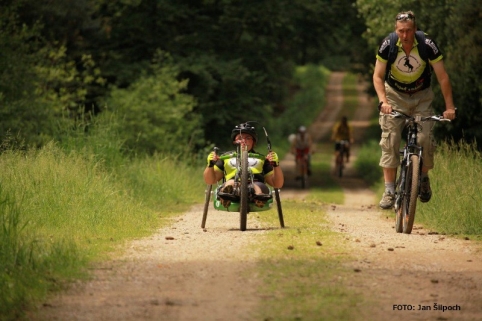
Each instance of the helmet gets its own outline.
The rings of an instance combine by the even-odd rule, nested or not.
[[[244,124],[237,125],[232,131],[231,136],[231,140],[234,141],[235,137],[241,133],[243,133],[251,135],[253,138],[254,142],[257,142],[257,134],[254,127],[253,127],[247,123],[242,123]]]
[[[306,127],[304,126],[300,126],[298,130],[301,134],[302,133],[306,132]]]

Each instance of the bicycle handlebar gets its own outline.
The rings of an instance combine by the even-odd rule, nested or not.
[[[401,118],[412,119],[412,120],[420,122],[429,120],[436,121],[446,121],[450,122],[452,120],[444,118],[443,115],[437,115],[427,116],[421,117],[423,116],[410,116],[398,111],[394,110],[389,114],[386,115],[393,117],[394,118]]]
[[[236,152],[233,152],[228,154],[219,156],[220,159],[223,160],[224,160],[238,156]],[[265,157],[265,156],[255,153],[248,153],[248,157],[260,159],[264,159]]]

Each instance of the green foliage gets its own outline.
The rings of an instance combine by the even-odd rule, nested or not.
[[[19,25],[18,18],[14,10],[5,10],[0,10],[0,67],[1,71],[0,76],[0,136],[2,140],[9,132],[30,144],[40,144],[44,142],[45,136],[51,137],[53,120],[51,112],[37,99],[35,81],[39,78],[32,68],[36,62],[36,55],[39,45],[37,41],[30,41],[39,35],[38,26],[28,27]]]
[[[85,103],[88,93],[87,88],[93,84],[103,85],[103,80],[100,76],[100,71],[95,65],[90,55],[86,54],[82,55],[77,63],[67,54],[66,47],[56,42],[47,43],[42,36],[42,25],[33,20],[30,25],[22,24],[18,12],[28,2],[22,1],[16,5],[12,5],[8,10],[0,12],[0,46],[2,50],[0,57],[0,65],[4,71],[0,76],[0,100],[2,107],[0,111],[0,137],[4,137],[8,131],[14,133],[23,139],[27,145],[41,146],[58,135],[58,126],[60,122],[71,122],[62,116],[67,113],[69,117],[76,117],[79,104]]]
[[[54,111],[58,116],[67,111],[70,117],[75,116],[79,106],[79,102],[85,102],[88,91],[88,86],[95,84],[102,85],[106,82],[100,75],[100,71],[96,66],[90,55],[83,55],[80,59],[80,63],[68,59],[64,45],[57,48],[43,47],[39,52],[39,62],[34,66],[35,74],[37,75],[36,94],[44,104]]]
[[[325,102],[325,88],[328,81],[330,72],[326,67],[309,64],[309,65],[297,67],[294,76],[291,87],[292,92],[289,99],[285,103],[286,107],[285,112],[271,121],[269,126],[274,129],[274,137],[284,140],[292,133],[295,132],[300,125],[304,125],[308,126],[312,121],[312,119],[318,115]]]
[[[15,133],[20,132],[26,140],[40,146],[59,135],[57,128],[59,122],[65,122],[63,112],[73,119],[81,117],[88,111],[95,116],[104,111],[105,102],[114,95],[139,103],[140,86],[155,88],[152,68],[151,62],[160,50],[169,54],[177,68],[176,80],[188,80],[181,93],[191,95],[196,102],[195,107],[180,110],[198,130],[187,136],[177,133],[183,143],[197,150],[208,144],[229,145],[223,134],[240,122],[255,120],[265,123],[267,119],[276,118],[285,111],[283,103],[296,65],[329,61],[334,68],[345,68],[351,58],[356,57],[357,48],[363,48],[362,39],[350,40],[351,34],[360,34],[364,24],[358,16],[352,0],[333,1],[327,0],[312,0],[251,1],[247,3],[236,1],[212,1],[194,2],[162,0],[158,1],[140,0],[127,1],[123,0],[54,0],[47,3],[30,0],[6,1],[2,13],[2,25],[9,25],[0,42],[6,45],[3,58],[18,82],[8,83],[9,78],[5,78],[6,90],[0,87],[0,100],[7,96],[11,99],[0,112],[3,120],[0,136],[9,129]],[[145,137],[146,124],[133,124],[143,119],[128,118],[128,127],[135,135],[127,135],[126,147],[135,147],[151,153],[158,152],[159,143],[148,143],[144,140],[165,132],[173,132],[171,127]],[[117,106],[106,105],[108,110],[117,112]],[[148,109],[147,114],[152,114],[152,104]],[[154,119],[155,127],[159,127],[159,121]],[[138,111],[146,105],[140,103]]]
[[[111,96],[107,103],[122,120],[119,125],[118,131],[124,142],[124,147],[137,153],[145,153],[152,154],[156,152],[179,153],[190,151],[195,144],[202,140],[202,132],[200,126],[200,116],[191,113],[195,105],[194,98],[181,92],[187,87],[187,80],[177,81],[176,77],[178,73],[178,69],[175,65],[168,63],[153,63],[153,74],[145,74],[126,89],[113,88],[111,92]]]
[[[71,240],[40,238],[32,226],[34,217],[26,217],[24,210],[21,205],[25,200],[22,195],[17,200],[14,195],[16,191],[6,191],[0,185],[0,286],[2,290],[0,296],[0,320],[15,320],[22,319],[26,307],[31,303],[43,298],[49,290],[55,288],[57,282],[80,276],[79,266],[83,264],[84,255],[80,254],[79,250]],[[6,184],[10,182],[5,179]]]
[[[0,156],[0,229],[0,316],[2,320],[21,320],[25,311],[53,290],[57,290],[72,279],[85,275],[87,265],[93,260],[97,260],[127,239],[148,235],[158,227],[161,218],[167,218],[174,212],[187,210],[190,205],[202,202],[204,186],[200,167],[186,164],[168,156],[159,156],[152,158],[139,158],[129,162],[110,162],[109,171],[103,164],[101,155],[111,155],[114,149],[105,143],[105,137],[99,136],[98,142],[91,136],[89,142],[95,147],[88,149],[82,136],[82,141],[76,144],[74,136],[66,143],[67,152],[52,143],[37,150],[20,151],[9,148],[10,143],[3,143],[4,151]],[[100,153],[94,156],[93,151]]]
[[[482,195],[480,185],[482,178],[482,156],[476,149],[476,145],[461,141],[457,144],[442,143],[438,148],[435,158],[435,168],[430,172],[431,184],[433,195],[430,202],[417,207],[417,219],[441,233],[478,235],[482,234],[482,223],[480,219],[480,215],[482,208]]]
[[[373,140],[369,140],[361,146],[358,152],[357,159],[355,163],[355,167],[358,173],[365,181],[371,185],[376,185],[374,184],[380,183],[383,178],[383,173],[382,169],[379,165],[380,155],[381,150],[379,145],[377,141]]]

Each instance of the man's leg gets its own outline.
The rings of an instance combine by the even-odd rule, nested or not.
[[[385,190],[383,194],[382,199],[379,204],[380,207],[384,209],[389,209],[393,207],[395,199],[395,184],[397,168],[383,168],[384,179],[385,185]]]

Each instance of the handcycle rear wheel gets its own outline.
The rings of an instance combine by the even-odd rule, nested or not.
[[[410,155],[410,162],[408,166],[406,174],[405,191],[405,196],[401,206],[402,210],[403,218],[403,233],[410,234],[412,230],[415,216],[418,193],[419,173],[420,163],[418,155]]]
[[[203,210],[203,215],[201,227],[204,228],[205,228],[208,210],[209,208],[210,200],[212,189],[212,184],[211,186],[210,184],[206,186],[205,197],[205,202]]]
[[[284,228],[284,221],[282,209],[281,202],[279,194],[279,189],[275,188],[274,190],[276,203],[277,207],[278,215],[281,227]]]
[[[247,215],[249,210],[248,205],[248,152],[244,149],[241,154],[241,174],[240,178],[241,182],[240,191],[240,230],[245,231],[247,227]]]

